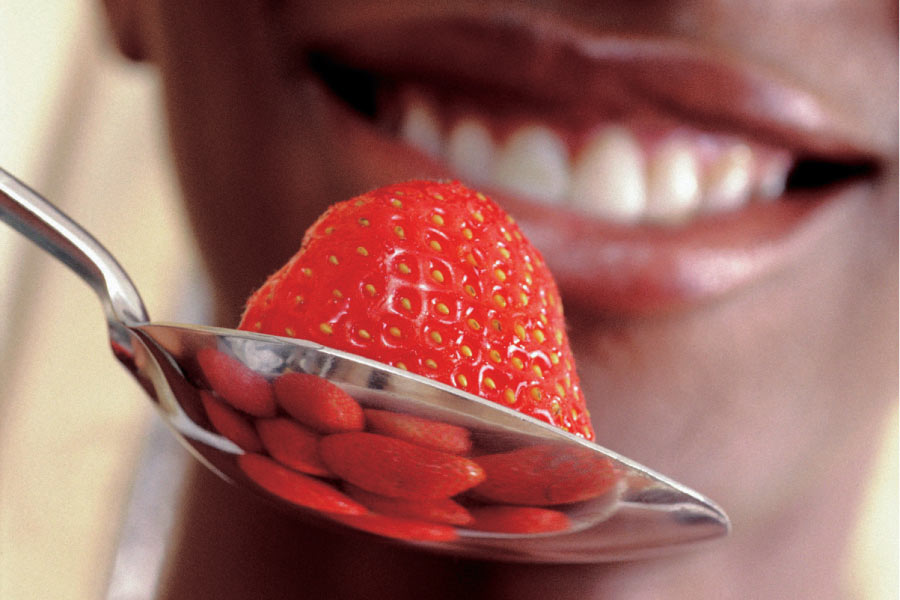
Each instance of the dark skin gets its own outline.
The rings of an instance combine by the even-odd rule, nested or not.
[[[561,23],[585,35],[686,41],[759,68],[769,69],[834,110],[827,126],[875,168],[853,189],[825,201],[784,246],[779,265],[723,294],[639,308],[628,295],[592,303],[591,281],[565,276],[561,282],[578,368],[601,443],[708,494],[727,509],[735,527],[731,538],[674,558],[611,565],[543,566],[477,562],[425,554],[298,522],[196,467],[186,483],[182,514],[161,593],[163,598],[402,597],[454,598],[841,597],[842,570],[868,466],[878,445],[878,432],[897,395],[897,41],[896,4],[884,2],[770,2],[744,5],[709,0],[697,2],[585,3],[537,2],[507,9],[521,18]],[[124,52],[153,64],[161,72],[174,153],[187,208],[214,285],[217,325],[235,326],[247,295],[297,249],[304,228],[328,205],[384,183],[446,172],[350,117],[317,87],[285,73],[286,42],[335,37],[358,22],[380,24],[420,14],[464,13],[477,20],[489,13],[495,3],[329,3],[328,10],[283,3],[244,2],[226,10],[217,3],[107,0],[110,23]],[[540,247],[560,276],[569,268],[563,243]],[[512,198],[508,206],[528,232],[530,206]],[[746,235],[743,212],[733,217],[735,238]],[[835,146],[814,128],[808,145]],[[660,245],[652,234],[640,244]]]

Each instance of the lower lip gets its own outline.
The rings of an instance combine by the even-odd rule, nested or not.
[[[733,293],[762,278],[778,271],[815,244],[838,216],[838,199],[847,195],[835,192],[816,197],[782,198],[773,203],[751,205],[735,213],[706,218],[676,229],[652,227],[621,227],[527,204],[515,199],[498,198],[515,218],[527,236],[542,252],[553,272],[570,308],[578,307],[595,311],[627,315],[648,315],[706,303]]]
[[[792,192],[775,201],[750,205],[734,213],[706,217],[681,227],[619,226],[560,209],[505,195],[502,191],[483,189],[513,216],[527,237],[541,252],[555,276],[568,308],[624,315],[650,315],[706,303],[735,292],[783,268],[812,247],[830,230],[840,226],[841,207],[864,192],[864,184],[836,186],[823,190]],[[388,134],[382,133],[324,91],[328,126],[347,161],[341,165],[348,172],[356,172],[359,184],[369,189],[402,180],[455,178],[454,173],[445,165],[432,160]],[[350,193],[362,193],[366,189],[355,189]]]

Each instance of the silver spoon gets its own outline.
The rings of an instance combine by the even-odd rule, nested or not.
[[[661,554],[721,537],[731,530],[727,516],[711,500],[612,451],[514,411],[434,381],[368,359],[301,340],[210,327],[151,322],[135,287],[117,261],[85,230],[20,181],[0,167],[0,218],[72,269],[93,288],[102,302],[114,354],[142,385],[179,438],[199,460],[229,482],[247,486],[294,515],[449,554],[510,561],[580,563],[625,560]],[[276,394],[282,380],[299,372],[324,379],[346,392],[359,407],[393,419],[412,416],[447,429],[470,445],[464,450],[416,450],[411,462],[435,460],[465,465],[476,487],[452,493],[465,519],[375,516],[370,512],[410,511],[409,502],[385,499],[370,492],[419,497],[418,483],[444,484],[443,473],[424,472],[418,481],[395,481],[377,465],[360,474],[324,472],[297,463],[310,457],[283,440],[312,439],[321,446],[325,434],[298,409]],[[275,422],[282,436],[276,440],[261,434]],[[360,463],[377,460],[377,451],[360,453]],[[433,506],[429,499],[411,502],[417,509]],[[301,431],[305,437],[285,437],[285,432]],[[373,485],[370,471],[379,471]]]

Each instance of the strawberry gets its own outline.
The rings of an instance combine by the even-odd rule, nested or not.
[[[255,425],[262,443],[271,456],[280,463],[297,471],[317,476],[328,477],[332,475],[320,458],[318,452],[319,435],[314,432],[291,420],[285,418],[259,419]]]
[[[448,498],[443,498],[427,500],[411,500],[400,498],[393,498],[372,493],[351,484],[346,484],[345,489],[350,496],[374,512],[385,515],[403,518],[417,519],[434,523],[442,523],[452,525],[466,525],[474,521],[468,510],[458,503]]]
[[[367,430],[373,432],[408,441],[415,444],[434,449],[455,454],[467,454],[472,448],[471,434],[467,429],[453,425],[406,414],[374,409],[364,409]]]
[[[539,253],[525,240],[514,221],[490,199],[457,183],[412,182],[385,187],[331,207],[306,233],[300,251],[250,298],[239,327],[246,330],[305,339],[427,376],[590,439],[594,437],[567,340],[560,297],[550,273]]]
[[[550,509],[516,506],[486,506],[470,510],[475,522],[468,527],[475,530],[503,533],[522,534],[530,534],[556,532],[565,530],[570,527],[570,520],[564,513]]]
[[[236,359],[214,348],[204,348],[197,353],[196,358],[203,373],[213,390],[221,397],[235,408],[255,416],[273,416],[277,410],[270,383],[262,376],[255,373]]]
[[[455,529],[449,526],[419,520],[396,517],[374,513],[360,515],[338,514],[328,514],[331,519],[367,532],[391,538],[410,541],[420,541],[445,542],[457,540],[458,535]]]
[[[324,512],[347,515],[362,515],[368,512],[366,508],[327,483],[284,467],[268,458],[257,454],[247,453],[237,457],[237,465],[249,479],[271,494],[296,505]]]
[[[263,448],[262,444],[253,427],[245,417],[232,408],[216,399],[213,394],[205,390],[200,390],[200,396],[201,402],[212,425],[215,430],[247,452],[260,452]]]
[[[592,499],[601,496],[612,488],[618,479],[618,473],[610,460],[590,450],[576,447],[563,447],[551,445],[536,445],[503,453],[484,455],[474,459],[486,473],[486,480],[473,490],[474,494],[483,499],[504,503],[542,506],[571,503]]]
[[[482,482],[484,478],[483,470],[475,463],[463,457],[418,446],[402,440],[367,432],[349,432],[326,436],[319,443],[319,455],[330,470],[344,480],[368,491],[385,496],[414,500],[448,498],[469,489]]]
[[[332,433],[363,430],[364,418],[362,409],[358,402],[336,385],[322,378],[311,374],[292,372],[287,372],[276,379],[273,386],[277,403],[294,418],[315,430],[322,433]]]

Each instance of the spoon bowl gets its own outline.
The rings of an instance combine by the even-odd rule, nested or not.
[[[724,536],[730,529],[728,518],[716,504],[694,491],[612,451],[527,416],[446,385],[366,358],[306,341],[228,329],[150,321],[137,290],[116,260],[85,230],[12,175],[0,168],[0,218],[71,268],[94,289],[103,304],[113,353],[146,391],[176,435],[198,459],[227,481],[248,487],[293,516],[437,552],[495,560],[555,563],[605,562],[646,557],[683,549]]]

